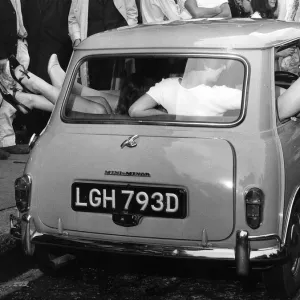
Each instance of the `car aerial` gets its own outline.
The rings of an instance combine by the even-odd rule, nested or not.
[[[25,253],[37,256],[39,267],[46,272],[52,267],[75,257],[78,251],[92,251],[155,256],[197,260],[225,261],[235,266],[238,276],[247,277],[252,269],[260,269],[267,289],[271,295],[286,297],[294,295],[300,287],[300,151],[300,119],[295,116],[282,120],[278,116],[275,86],[288,88],[299,76],[279,69],[276,52],[299,45],[300,25],[272,20],[230,19],[226,20],[196,20],[171,22],[122,28],[93,35],[82,42],[74,50],[58,100],[49,122],[42,134],[31,141],[31,154],[23,174],[15,183],[15,193],[18,215],[11,215],[11,235],[21,240]],[[182,87],[184,83],[201,80],[203,74],[214,77],[215,97],[209,96],[203,90],[199,101],[198,89]],[[151,112],[141,113],[137,100],[146,93],[159,100],[152,102]],[[198,106],[198,101],[212,104],[203,111]],[[59,255],[55,255],[55,249],[60,249]],[[202,69],[201,77],[198,68]]]

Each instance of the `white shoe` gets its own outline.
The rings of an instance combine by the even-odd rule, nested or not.
[[[60,65],[56,54],[52,54],[49,60],[47,70],[53,86],[58,87],[56,88],[61,88],[65,77],[65,73],[61,67]]]

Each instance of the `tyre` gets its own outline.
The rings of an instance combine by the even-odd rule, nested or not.
[[[290,223],[288,229],[286,241],[288,257],[289,257],[286,263],[276,266],[265,272],[264,272],[263,276],[265,285],[270,296],[283,299],[294,296],[300,287],[300,202],[299,199],[294,206],[292,211]]]
[[[35,259],[37,263],[38,267],[43,273],[52,277],[56,277],[64,274],[71,270],[72,274],[77,267],[77,262],[73,255],[66,254],[61,251],[56,249],[52,249],[41,245],[36,245],[35,252]],[[59,267],[52,261],[56,259],[56,260],[60,259],[61,261]]]

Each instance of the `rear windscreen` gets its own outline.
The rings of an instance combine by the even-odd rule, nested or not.
[[[240,60],[228,58],[210,57],[165,57],[149,56],[127,57],[95,57],[86,60],[78,69],[64,109],[64,118],[70,122],[74,121],[105,122],[158,122],[163,121],[165,125],[168,122],[232,123],[240,118],[243,105],[243,90],[245,79],[245,66]]]

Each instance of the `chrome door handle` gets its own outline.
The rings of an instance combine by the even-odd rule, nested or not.
[[[134,135],[130,137],[123,142],[120,147],[123,149],[126,146],[130,148],[136,147],[137,145],[138,144],[134,141],[140,136],[136,135]]]

